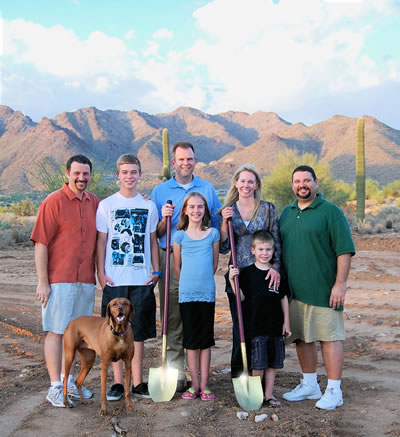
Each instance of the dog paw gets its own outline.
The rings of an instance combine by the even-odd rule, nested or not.
[[[85,405],[89,405],[93,403],[93,401],[89,399],[84,399],[82,400],[81,398],[81,403]]]

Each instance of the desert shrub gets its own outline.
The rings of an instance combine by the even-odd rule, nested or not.
[[[36,214],[36,207],[34,203],[28,198],[21,200],[21,202],[11,204],[11,211],[15,213],[18,217],[32,216]]]
[[[0,215],[0,249],[4,249],[12,247],[27,247],[32,245],[30,238],[34,225],[35,217],[19,217],[12,213]]]
[[[390,183],[383,187],[383,190],[382,188],[385,197],[400,197],[400,180],[396,180],[391,183]]]
[[[380,187],[379,183],[376,181],[371,179],[367,179],[366,182],[366,199],[371,200],[375,200],[379,202],[381,202],[384,200],[385,196],[383,192]]]
[[[390,215],[390,219],[393,221],[394,220],[396,221],[398,218],[400,221],[400,208],[398,207],[392,206],[388,206],[381,209],[378,214],[378,217],[384,219],[388,219]]]
[[[373,227],[377,224],[378,220],[375,216],[371,215],[367,215],[364,220],[366,225],[367,223],[372,227]]]
[[[274,203],[280,213],[283,208],[294,200],[294,196],[291,183],[293,170],[298,166],[304,164],[311,166],[315,170],[319,183],[319,192],[323,193],[325,199],[329,200],[338,205],[343,205],[349,198],[350,188],[343,189],[345,183],[342,181],[335,181],[331,179],[329,164],[319,162],[316,155],[308,153],[301,155],[291,150],[279,155],[277,164],[272,172],[263,179],[263,198]]]

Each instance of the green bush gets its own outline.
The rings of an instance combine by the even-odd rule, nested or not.
[[[23,199],[22,201],[17,203],[13,203],[10,208],[12,212],[14,212],[16,216],[23,217],[32,216],[36,214],[36,207],[32,200],[28,199]]]
[[[383,201],[385,197],[384,193],[381,189],[379,183],[376,181],[371,179],[367,179],[366,181],[366,185],[365,189],[366,193],[366,199],[371,200],[375,200],[379,202]]]
[[[316,155],[308,153],[300,155],[293,151],[288,151],[279,155],[277,164],[273,171],[263,179],[263,198],[270,201],[275,204],[279,212],[287,205],[295,199],[292,189],[292,172],[298,166],[303,164],[311,166],[315,170],[319,183],[319,192],[323,193],[325,199],[329,200],[340,206],[350,199],[353,190],[351,186],[341,181],[336,181],[331,178],[329,163],[320,163]]]
[[[390,183],[383,187],[383,190],[382,188],[385,197],[400,197],[400,180],[396,180],[391,183]]]

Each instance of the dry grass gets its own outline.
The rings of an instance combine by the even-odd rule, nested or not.
[[[9,212],[5,213],[0,213],[0,250],[12,247],[26,247],[32,245],[30,237],[36,217],[35,216],[23,217],[17,217],[14,213]]]

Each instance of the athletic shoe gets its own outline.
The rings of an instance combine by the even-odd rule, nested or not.
[[[139,384],[135,387],[132,384],[132,396],[138,398],[150,398],[150,395],[148,389],[148,384],[144,382]]]
[[[48,393],[46,397],[46,401],[52,404],[53,407],[58,407],[65,408],[64,401],[63,392],[63,388],[60,384],[59,386],[51,387],[49,388]],[[74,405],[72,401],[70,399],[70,404]]]
[[[106,397],[108,401],[119,401],[124,395],[124,386],[121,384],[113,384],[109,392],[107,393]]]
[[[76,399],[80,400],[80,397],[79,392],[75,383],[76,382],[70,382],[68,385],[68,396],[73,399]],[[85,399],[89,399],[93,397],[93,393],[89,390],[86,387],[82,386],[82,390],[84,398]]]
[[[318,382],[314,387],[307,384],[303,382],[305,380],[301,379],[299,384],[290,392],[283,394],[283,398],[289,401],[301,401],[306,399],[310,399],[314,400],[322,398],[322,394]]]
[[[328,410],[333,410],[343,405],[343,401],[342,392],[341,390],[335,390],[332,388],[327,388],[322,398],[314,405],[318,408]]]

